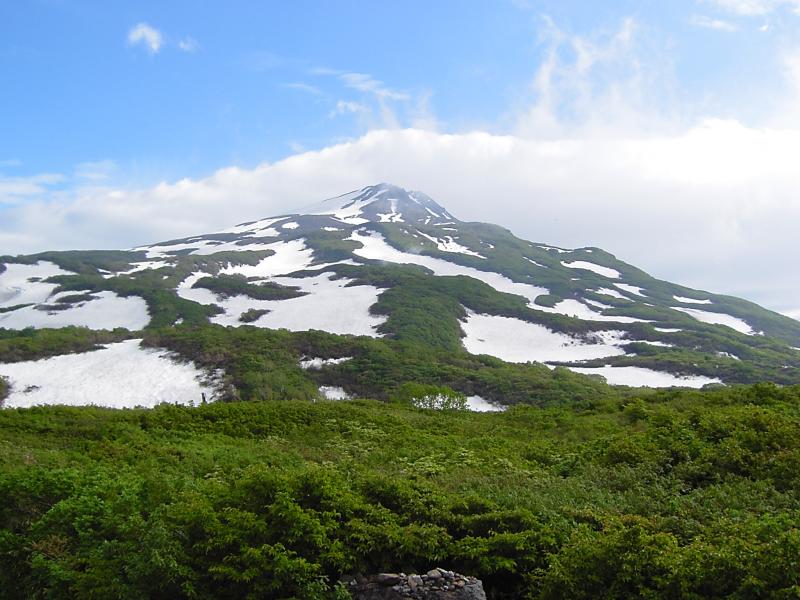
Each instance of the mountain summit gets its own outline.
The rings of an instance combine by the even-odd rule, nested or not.
[[[376,222],[411,222],[423,225],[453,223],[457,220],[431,198],[422,192],[408,191],[398,186],[386,183],[382,183],[329,199],[301,210],[300,215],[331,215],[338,219],[355,224],[353,220],[358,219]]]
[[[296,213],[260,219],[217,232],[162,242],[125,251],[49,252],[28,256],[0,257],[0,329],[80,327],[96,330],[122,328],[143,332],[222,326],[232,333],[244,327],[295,332],[322,331],[337,341],[303,351],[322,360],[345,358],[330,355],[332,346],[347,347],[367,358],[360,368],[369,371],[382,348],[413,349],[416,356],[427,355],[429,360],[501,360],[508,364],[562,366],[576,373],[604,376],[610,383],[659,386],[767,381],[800,383],[800,323],[744,300],[664,282],[598,248],[569,249],[523,240],[496,224],[462,222],[427,195],[382,183],[320,202]],[[341,394],[387,394],[364,373],[354,374],[355,363],[326,363],[316,383],[341,387]],[[414,370],[415,376],[494,400],[508,400],[508,386],[453,379],[451,367]]]

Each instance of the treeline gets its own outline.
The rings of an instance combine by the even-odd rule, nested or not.
[[[800,389],[762,385],[705,392],[673,391],[597,402],[592,409],[515,407],[502,415],[420,410],[372,402],[248,402],[122,411],[54,407],[0,411],[0,593],[5,598],[346,598],[336,583],[343,574],[383,571],[423,571],[438,565],[481,577],[491,598],[790,598],[796,592],[800,534]]]

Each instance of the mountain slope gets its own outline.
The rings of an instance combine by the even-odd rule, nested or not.
[[[322,331],[337,335],[367,336],[349,349],[371,357],[367,369],[388,343],[394,352],[404,345],[439,356],[489,355],[514,364],[534,361],[606,377],[610,383],[657,386],[768,381],[792,383],[800,382],[800,323],[737,298],[701,291],[659,280],[598,248],[565,249],[522,240],[498,225],[462,222],[426,195],[383,183],[334,198],[291,214],[245,223],[219,232],[163,242],[126,251],[49,252],[28,256],[0,258],[0,328],[15,330],[75,325],[98,329],[146,330],[166,345],[172,328],[221,326]],[[314,376],[319,384],[337,384],[350,393],[366,392],[351,370],[357,361],[327,365]],[[470,392],[477,391],[443,367],[427,380]],[[339,358],[320,349],[308,348],[322,358]],[[205,357],[192,356],[206,366],[221,367]]]

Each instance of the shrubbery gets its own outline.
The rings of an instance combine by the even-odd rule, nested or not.
[[[790,597],[796,585],[794,563],[800,551],[800,389],[762,385],[705,392],[671,391],[597,403],[593,410],[516,408],[502,414],[430,411],[373,402],[279,402],[212,404],[194,409],[165,405],[150,411],[53,408],[0,411],[0,589],[5,597],[334,598],[337,578],[346,573],[392,570],[419,571],[439,565],[479,576],[493,598]]]

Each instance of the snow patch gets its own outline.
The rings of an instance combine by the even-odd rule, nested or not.
[[[617,291],[609,288],[599,288],[594,292],[600,295],[605,295],[610,296],[615,298],[629,301],[629,298]]]
[[[271,250],[275,253],[263,259],[257,265],[230,265],[221,269],[220,274],[239,274],[249,277],[259,277],[263,278],[292,273],[296,271],[304,270],[311,266],[313,259],[313,251],[305,246],[305,240],[301,238],[285,242],[276,242],[263,246],[267,250]]]
[[[299,362],[299,366],[303,369],[308,370],[318,370],[327,365],[337,365],[347,361],[352,360],[353,357],[346,357],[327,359],[316,357],[312,358],[304,359]]]
[[[619,271],[593,263],[579,260],[580,261],[566,262],[561,260],[561,264],[566,267],[573,269],[580,269],[587,270],[608,278],[613,278],[615,279],[620,277]]]
[[[573,371],[588,375],[602,375],[610,385],[624,385],[636,387],[652,387],[657,388],[678,386],[682,387],[699,388],[712,383],[722,383],[719,379],[700,376],[688,376],[684,377],[635,366],[606,366],[593,368],[585,367],[568,367]]]
[[[44,328],[58,328],[70,326],[80,326],[95,329],[112,329],[120,327],[135,331],[145,328],[150,320],[146,302],[141,297],[121,297],[110,291],[93,293],[94,299],[74,304],[65,309],[45,311],[33,306],[29,306],[5,313],[0,313],[0,328],[5,328],[19,330],[27,327]],[[82,292],[70,292],[70,294],[78,294]]]
[[[468,410],[476,412],[502,412],[506,410],[506,407],[501,405],[495,404],[486,400],[478,395],[473,395],[466,398],[466,405]]]
[[[327,400],[347,400],[351,398],[342,387],[334,386],[321,386],[319,389],[320,394]]]
[[[627,284],[621,283],[614,283],[615,286],[620,289],[629,293],[643,297],[646,297],[645,293],[643,288]]]
[[[591,342],[553,331],[544,326],[514,318],[470,313],[461,325],[465,334],[463,341],[466,350],[473,354],[487,354],[509,362],[522,363],[528,362],[569,361],[585,360],[623,355],[624,351],[618,344],[629,343],[622,340],[623,331],[606,331],[598,333]]]
[[[497,272],[485,271],[460,265],[438,258],[417,254],[412,254],[398,250],[388,244],[380,234],[372,232],[369,236],[355,230],[349,239],[362,243],[362,248],[354,250],[354,254],[369,259],[402,264],[414,264],[429,268],[436,276],[452,276],[463,275],[482,281],[499,291],[522,296],[532,303],[537,296],[550,293],[546,288],[515,282]]]
[[[41,280],[60,275],[74,275],[75,273],[64,270],[51,262],[41,261],[31,265],[12,263],[5,263],[6,269],[0,275],[0,309],[23,304],[38,304],[46,301],[57,287],[57,284],[45,283]]]
[[[552,307],[540,306],[534,306],[536,310],[549,313],[555,313],[583,320],[600,321],[623,323],[651,322],[640,318],[621,316],[608,316],[598,313],[582,302],[572,299],[567,299],[559,302]]]
[[[350,279],[333,279],[334,273],[326,272],[316,276],[304,278],[274,277],[268,279],[280,285],[297,287],[307,295],[283,300],[258,300],[242,295],[220,298],[210,290],[192,287],[197,280],[209,275],[205,273],[194,273],[181,283],[178,289],[178,296],[203,304],[216,304],[223,309],[224,313],[211,317],[211,321],[220,325],[237,327],[245,324],[240,321],[242,314],[250,309],[270,311],[247,325],[275,329],[284,328],[293,331],[305,331],[315,329],[338,334],[362,335],[379,338],[376,328],[385,321],[385,317],[369,314],[369,308],[377,301],[382,289],[367,285],[349,286]]]
[[[419,234],[435,244],[439,250],[444,252],[459,253],[479,257],[477,258],[485,259],[487,258],[454,241],[453,236],[446,236],[442,239],[431,236],[419,231]]]
[[[104,349],[84,353],[64,355],[41,360],[4,364],[0,364],[0,374],[8,378],[11,384],[11,392],[3,405],[7,408],[15,408],[46,404],[86,405],[90,404],[116,408],[127,408],[137,406],[151,407],[162,402],[185,404],[201,402],[204,392],[208,400],[214,399],[216,391],[207,374],[191,363],[177,362],[173,354],[161,349],[146,349],[139,346],[140,340],[135,339],[107,345]]]
[[[300,226],[297,222],[289,222],[282,224],[280,227],[283,229],[287,229],[291,230],[296,229]]]
[[[743,320],[728,314],[712,312],[697,309],[678,307],[670,307],[675,310],[686,313],[699,321],[706,323],[724,325],[747,335],[756,335],[757,332],[748,324]]]
[[[700,300],[676,295],[673,295],[673,297],[676,301],[684,303],[697,304],[710,304],[713,302],[709,299]]]

